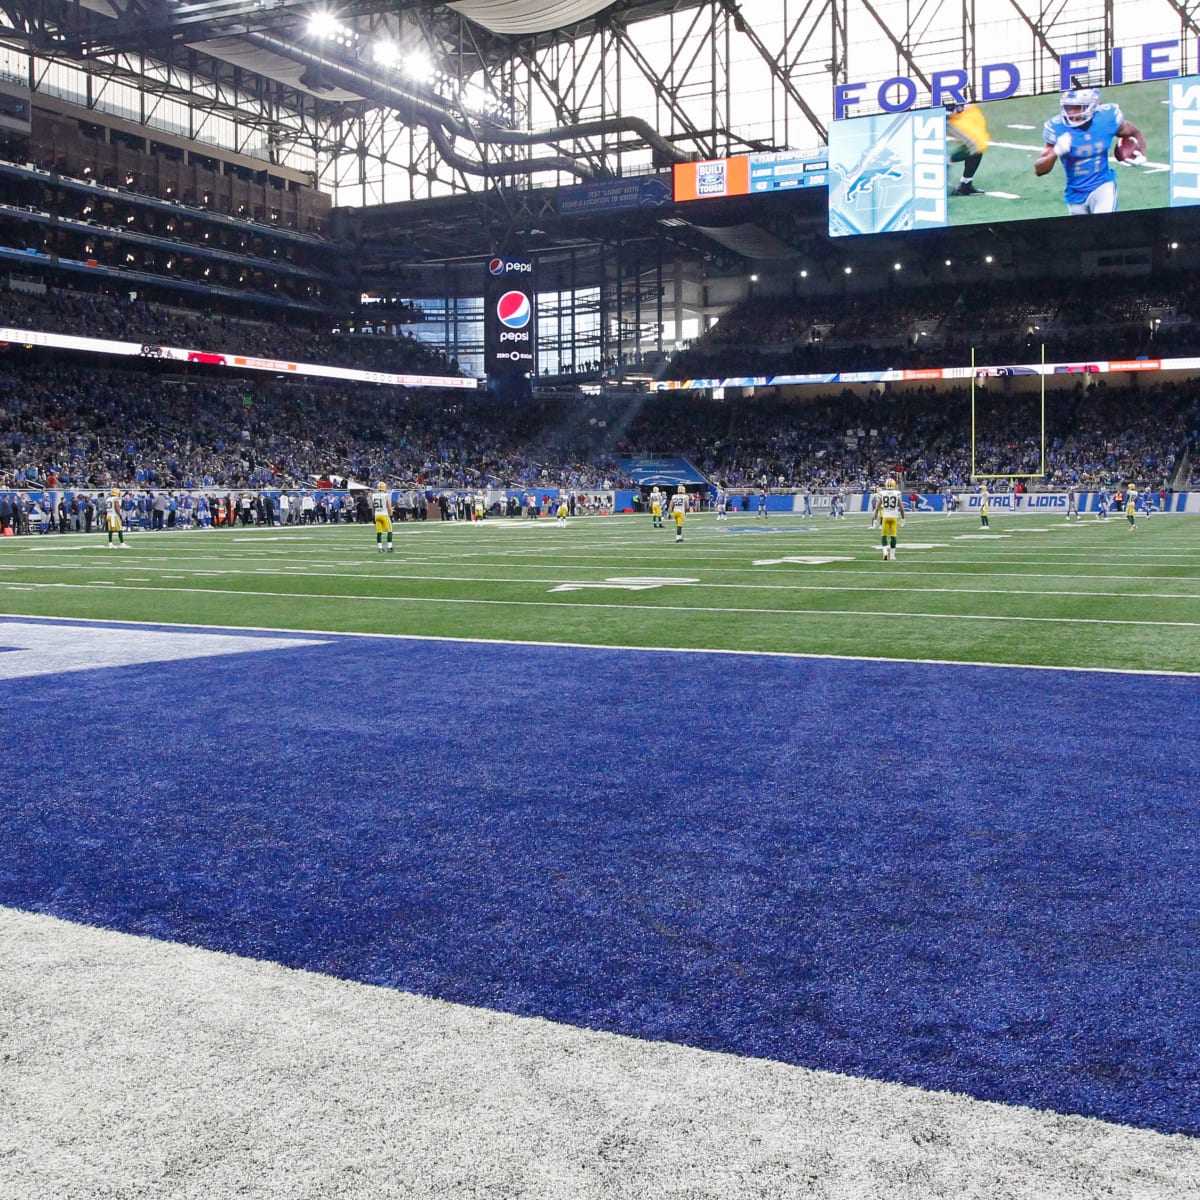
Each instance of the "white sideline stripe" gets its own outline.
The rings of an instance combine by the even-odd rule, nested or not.
[[[363,639],[570,649],[593,652],[620,652],[779,658],[817,661],[885,663],[1093,674],[1191,678],[1200,677],[1200,671],[1130,668],[955,659],[919,658],[900,656],[862,655],[681,646],[648,646],[618,643],[597,643],[491,637],[464,637],[407,633],[360,632],[330,634],[328,630],[251,626],[243,626],[237,632],[288,634],[294,637],[317,636],[327,644],[335,641],[359,638]],[[0,613],[0,630],[7,619],[49,624],[117,626],[124,628],[173,628],[230,631],[229,627],[159,621],[151,623],[118,618],[44,617]]]
[[[0,1000],[5,1013],[6,1153],[0,1157],[0,1193],[6,1196],[132,1195],[281,1200],[328,1195],[426,1200],[454,1196],[587,1200],[800,1196],[813,1200],[874,1196],[898,1200],[998,1195],[1077,1200],[1117,1194],[1147,1200],[1187,1200],[1200,1190],[1200,1144],[1195,1139],[921,1089],[520,1017],[0,907]]]

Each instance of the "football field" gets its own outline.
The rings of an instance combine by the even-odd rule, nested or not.
[[[866,517],[735,516],[723,523],[706,514],[689,518],[682,545],[641,515],[578,519],[562,530],[549,520],[490,519],[478,524],[429,522],[396,526],[394,555],[378,555],[370,526],[342,526],[128,534],[129,550],[109,552],[101,535],[51,535],[0,542],[0,605],[11,614],[275,629],[472,638],[649,648],[662,647],[1185,672],[1200,671],[1200,540],[1191,517],[1165,514],[1129,526],[1124,518],[995,517],[986,531],[975,516],[911,515],[901,532],[897,561],[885,563]]]
[[[0,1198],[413,1198],[980,1200],[1191,1200],[1200,1189],[1200,873],[1195,725],[1200,706],[1200,521],[1183,515],[1074,521],[997,513],[986,531],[974,515],[912,514],[900,531],[897,561],[884,561],[867,517],[691,516],[682,543],[643,516],[396,525],[394,554],[379,554],[369,525],[130,534],[126,551],[74,534],[0,540],[0,693],[8,750],[0,759]]]

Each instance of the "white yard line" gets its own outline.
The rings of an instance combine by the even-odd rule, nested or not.
[[[885,616],[901,619],[1112,626],[1157,628],[1200,629],[1200,621],[1150,621],[1109,618],[1053,617],[919,612],[888,610],[742,608],[674,605],[608,604],[592,602],[435,597],[328,594],[316,592],[288,592],[233,589],[210,589],[139,587],[101,581],[93,584],[50,583],[35,585],[40,590],[85,590],[89,587],[102,586],[112,590],[163,592],[175,594],[221,595],[314,601],[400,603],[508,607],[577,608],[609,609],[622,612],[636,611],[765,616],[778,616],[795,618],[836,616],[878,618]]]

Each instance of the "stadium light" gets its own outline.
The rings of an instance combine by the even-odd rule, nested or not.
[[[854,269],[848,265],[844,269],[844,274],[851,275]]]
[[[491,105],[491,99],[486,90],[474,83],[470,83],[460,92],[459,103],[464,111],[480,114],[486,113]]]
[[[327,10],[321,10],[312,14],[308,23],[308,34],[316,39],[322,39],[332,36],[339,28],[339,23],[336,17]]]
[[[371,56],[374,63],[379,66],[391,69],[397,69],[401,61],[401,52],[398,44],[390,40],[381,40],[373,44],[371,48]]]
[[[952,267],[952,261],[949,257],[945,261],[945,267]]]
[[[994,260],[993,256],[989,254],[985,256],[985,263],[992,264]]]
[[[799,273],[800,278],[808,278],[808,273],[807,269],[801,269]]]
[[[894,271],[898,271],[902,270],[902,264],[899,262],[894,262]]]
[[[403,62],[403,71],[410,78],[419,82],[429,82],[434,78],[436,73],[432,62],[427,54],[419,49],[408,53]]]

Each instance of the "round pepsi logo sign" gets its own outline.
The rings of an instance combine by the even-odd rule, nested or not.
[[[529,324],[532,306],[529,297],[521,291],[511,290],[503,294],[497,302],[496,312],[501,324],[510,329],[523,329]]]

